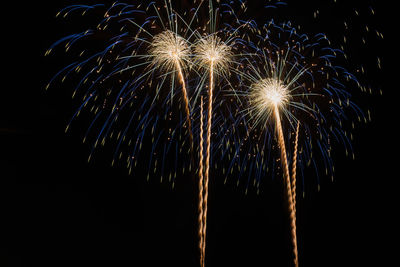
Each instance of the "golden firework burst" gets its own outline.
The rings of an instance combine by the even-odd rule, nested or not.
[[[169,30],[163,32],[154,36],[153,40],[150,46],[149,53],[152,57],[152,65],[157,67],[164,71],[172,71],[178,68],[183,68],[187,66],[190,61],[191,50],[188,44],[187,40],[175,33]]]
[[[208,69],[212,66],[212,69],[216,72],[220,74],[224,74],[228,72],[229,66],[231,64],[232,60],[233,53],[231,47],[224,42],[219,37],[213,34],[199,40],[195,48],[195,54],[197,58],[198,63],[201,68]]]

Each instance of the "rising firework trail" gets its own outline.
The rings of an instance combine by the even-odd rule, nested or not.
[[[151,64],[161,69],[164,69],[165,72],[176,71],[180,83],[182,87],[182,89],[186,119],[190,140],[190,151],[193,152],[193,135],[192,130],[191,115],[188,92],[183,69],[188,62],[190,62],[190,57],[191,51],[187,40],[186,40],[170,30],[165,30],[165,31],[155,36],[151,44],[149,53],[153,60]]]
[[[208,97],[207,120],[206,147],[204,178],[204,195],[203,228],[203,234],[202,257],[204,262],[205,250],[206,224],[207,218],[207,211],[208,189],[210,165],[211,147],[211,134],[213,111],[213,102],[215,82],[215,71],[224,71],[228,68],[231,55],[231,48],[214,35],[209,36],[200,40],[198,45],[195,47],[196,54],[200,59],[200,63],[203,67],[208,69],[209,74]]]
[[[294,258],[294,265],[298,267],[297,235],[296,230],[296,219],[294,199],[293,185],[291,182],[291,178],[287,156],[287,151],[281,119],[281,113],[291,101],[291,92],[297,89],[295,86],[294,89],[290,89],[291,87],[304,72],[302,69],[287,85],[287,81],[282,76],[282,66],[283,62],[279,59],[277,68],[274,64],[270,68],[272,72],[270,77],[262,79],[251,85],[249,97],[253,110],[260,120],[263,116],[267,116],[267,121],[271,117],[275,122],[276,133],[280,150],[280,158],[283,171],[286,194],[290,219],[291,233]]]
[[[217,31],[217,24],[218,10],[213,7],[212,1],[209,1],[209,29],[205,36],[200,37],[195,45],[195,63],[204,73],[198,87],[200,92],[205,81],[208,77],[207,96],[208,101],[207,110],[207,121],[205,143],[206,142],[204,172],[204,194],[202,197],[203,205],[202,215],[203,219],[200,225],[203,229],[199,231],[202,235],[200,239],[201,255],[201,266],[205,266],[205,254],[206,244],[207,222],[208,200],[208,189],[209,185],[211,153],[212,140],[211,135],[213,123],[213,115],[214,117],[213,107],[215,91],[216,79],[220,77],[225,77],[228,81],[228,75],[231,64],[233,64],[233,56],[232,47],[235,42],[235,33],[230,32],[229,33],[224,41],[218,34],[225,33],[222,35],[226,36],[226,29]]]
[[[277,140],[285,188],[285,194],[288,204],[292,241],[294,266],[298,266],[297,236],[296,229],[296,186],[297,166],[303,175],[304,167],[313,165],[317,171],[317,160],[323,159],[327,175],[334,170],[331,157],[332,144],[337,142],[345,145],[347,155],[351,148],[350,136],[343,126],[350,117],[348,113],[353,113],[359,121],[368,121],[363,112],[352,100],[352,94],[348,91],[354,88],[366,89],[353,74],[337,63],[347,59],[346,54],[339,49],[332,48],[329,40],[325,34],[310,36],[298,33],[298,29],[287,23],[278,24],[272,20],[261,28],[255,27],[247,33],[249,43],[247,47],[255,50],[256,56],[247,56],[244,70],[235,72],[240,76],[237,88],[244,88],[229,94],[237,97],[237,107],[231,108],[232,118],[239,117],[238,112],[243,115],[243,119],[231,120],[232,127],[228,129],[234,134],[225,139],[230,143],[239,143],[231,161],[230,166],[237,166],[240,174],[253,172],[260,178],[269,167],[267,163],[272,163],[271,169],[276,168],[271,153],[275,139]],[[290,138],[295,131],[294,151],[289,150]],[[292,174],[288,169],[292,161]],[[232,167],[227,172],[232,173]],[[321,158],[314,155],[320,154]]]
[[[204,217],[203,219],[204,207],[203,209],[204,202],[203,198],[204,198],[203,194],[204,180],[203,154],[204,150],[203,146],[204,140],[204,134],[203,129],[204,121],[203,116],[204,118],[203,111],[203,98],[201,95],[200,106],[200,130],[199,137],[200,135],[199,142],[199,181],[198,186],[199,190],[198,201],[198,233],[199,243],[200,261],[200,265],[204,266],[204,262],[203,257],[204,257],[203,252],[204,252],[203,247],[204,242],[203,241],[204,238],[203,233],[203,223]]]
[[[300,126],[300,123],[298,123],[296,129],[294,146],[293,159],[292,165],[291,182],[292,195],[294,211],[296,216],[296,200],[297,192],[296,194],[297,184],[297,166],[298,146],[298,142]],[[295,215],[295,219],[296,221],[296,217]]]
[[[290,180],[290,175],[287,157],[286,147],[284,139],[284,135],[281,122],[279,109],[277,103],[274,107],[274,112],[276,123],[277,132],[279,145],[281,152],[281,160],[282,166],[284,170],[285,183],[286,195],[288,200],[288,204],[289,208],[291,232],[293,248],[294,260],[294,265],[297,267],[298,265],[298,254],[297,243],[296,220],[296,215],[295,210],[296,212],[294,197],[294,193],[293,185]]]

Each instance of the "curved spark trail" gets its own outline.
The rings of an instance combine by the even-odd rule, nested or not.
[[[203,134],[204,136],[203,129],[203,98],[201,95],[200,106],[200,133],[199,156],[199,181],[198,185],[199,189],[198,202],[198,231],[199,241],[200,261],[200,265],[204,267],[204,254],[205,248],[203,248],[204,243],[203,224],[203,219],[204,221],[203,215],[204,211],[203,209],[204,201],[203,190],[204,178],[203,174],[204,170],[203,163],[203,154],[204,150],[203,145]]]
[[[191,113],[189,105],[189,99],[188,92],[183,72],[182,67],[185,63],[190,61],[189,57],[191,52],[186,40],[179,36],[175,33],[169,30],[167,30],[155,36],[151,44],[150,55],[152,55],[153,59],[152,65],[158,66],[162,69],[165,69],[166,72],[176,69],[178,78],[182,88],[183,97],[186,116],[186,121],[189,133],[190,141],[191,152],[193,153],[193,136],[191,122]]]
[[[204,197],[204,201],[203,224],[203,245],[202,247],[203,251],[202,253],[203,257],[203,261],[202,265],[204,266],[206,242],[206,232],[207,220],[208,198],[208,187],[209,179],[210,159],[211,137],[212,116],[213,112],[212,113],[213,102],[214,80],[214,60],[211,60],[210,65],[210,79],[208,99],[208,104],[207,127],[207,136],[206,138],[207,142],[206,149],[205,170],[204,191],[205,189]]]
[[[300,124],[299,121],[296,128],[295,139],[294,150],[293,154],[292,171],[291,181],[292,191],[293,207],[294,205],[295,215],[296,213],[296,195],[297,183],[296,179],[297,171],[297,164],[298,148],[299,132],[300,128]]]
[[[207,223],[208,201],[208,197],[210,173],[210,169],[212,138],[213,114],[214,116],[213,108],[215,84],[216,75],[224,76],[229,70],[230,65],[232,62],[232,48],[227,43],[231,40],[233,35],[229,37],[227,42],[222,41],[222,39],[217,36],[216,26],[212,1],[209,1],[210,27],[208,35],[199,39],[194,49],[196,58],[195,62],[202,71],[208,72],[208,79],[209,81],[207,93],[208,97],[207,113],[206,144],[204,171],[204,180],[203,187],[204,191],[202,199],[203,203],[202,217],[203,217],[202,221],[199,226],[203,229],[198,231],[203,235],[200,239],[201,245],[201,260],[200,265],[205,267],[206,249]],[[199,91],[203,88],[203,84],[200,82]]]
[[[294,265],[297,267],[298,265],[298,255],[297,244],[296,221],[296,217],[294,199],[291,182],[288,163],[287,156],[286,148],[284,138],[284,136],[281,123],[280,114],[277,104],[274,108],[274,112],[276,123],[277,133],[279,142],[279,146],[281,151],[281,162],[284,172],[284,177],[286,192],[288,203],[289,208],[291,232],[293,249],[294,259]]]

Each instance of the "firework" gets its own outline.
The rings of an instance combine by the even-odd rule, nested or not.
[[[197,15],[197,11],[186,13],[187,21],[173,9],[171,1],[150,2],[146,5],[145,1],[136,5],[115,3],[109,8],[99,5],[88,6],[80,5],[69,6],[58,13],[61,17],[73,16],[78,14],[95,16],[90,12],[94,10],[105,12],[98,18],[99,23],[94,27],[81,33],[68,36],[54,43],[46,53],[48,55],[65,45],[65,51],[78,57],[77,61],[63,69],[54,76],[47,87],[54,83],[59,78],[64,81],[71,76],[81,76],[80,80],[73,93],[73,98],[82,97],[82,102],[67,127],[80,115],[92,121],[84,137],[84,142],[94,139],[89,159],[90,161],[95,150],[105,146],[113,147],[115,151],[112,164],[125,161],[130,174],[135,167],[145,148],[149,146],[150,155],[147,178],[159,172],[161,182],[166,171],[169,181],[175,180],[178,169],[190,171],[193,161],[186,166],[186,161],[181,161],[177,157],[184,148],[187,136],[190,146],[188,153],[193,154],[192,107],[190,101],[188,68],[192,66],[192,44],[189,40],[195,38],[195,33],[190,26]],[[94,40],[105,46],[98,52],[89,52],[95,49],[88,49]],[[174,166],[174,169],[166,169],[168,165]],[[182,101],[173,101],[178,96]],[[168,160],[168,155],[173,155],[172,160]],[[86,48],[80,52],[81,46]],[[145,136],[150,136],[151,141]],[[183,166],[177,167],[182,162]],[[183,112],[184,118],[180,117]]]
[[[194,43],[194,57],[193,61],[198,77],[198,81],[195,91],[194,104],[200,94],[204,91],[208,101],[207,106],[207,117],[205,138],[202,132],[203,128],[202,121],[203,115],[201,106],[200,134],[201,144],[206,143],[204,158],[202,148],[199,155],[204,159],[204,177],[201,169],[199,170],[201,182],[199,200],[202,203],[198,205],[201,209],[199,212],[199,231],[200,265],[205,267],[205,258],[207,223],[208,199],[208,192],[212,151],[212,138],[213,118],[215,115],[214,107],[215,97],[219,94],[221,90],[216,90],[216,85],[219,85],[219,81],[224,80],[229,84],[231,67],[237,63],[234,58],[241,55],[233,52],[234,48],[239,41],[237,34],[237,28],[233,27],[227,28],[223,20],[233,21],[231,25],[240,25],[231,6],[222,3],[217,9],[213,5],[213,1],[209,1],[208,6],[209,20],[203,24],[208,26],[199,28],[197,39]]]
[[[238,98],[231,112],[233,118],[242,116],[242,119],[232,120],[230,130],[235,133],[228,138],[228,142],[237,142],[237,148],[233,154],[228,173],[232,172],[233,166],[237,166],[240,173],[256,173],[258,188],[260,179],[268,168],[266,163],[272,163],[272,170],[276,169],[271,151],[276,137],[279,150],[279,155],[289,212],[294,259],[294,264],[298,266],[296,223],[296,182],[297,166],[303,174],[303,168],[312,164],[317,169],[316,158],[323,159],[327,175],[334,171],[331,155],[333,142],[343,142],[347,150],[351,150],[350,140],[343,126],[345,121],[349,119],[348,112],[354,114],[360,121],[365,117],[362,111],[351,99],[349,88],[363,88],[355,76],[341,66],[334,64],[346,58],[344,52],[333,48],[326,35],[318,34],[312,37],[302,34],[289,23],[276,24],[272,20],[261,29],[254,27],[254,36],[248,37],[249,42],[248,47],[254,49],[256,56],[247,56],[244,71],[237,71],[240,81],[236,88],[245,88],[241,90],[237,90],[229,94]],[[293,133],[295,138],[293,154],[289,146]],[[292,173],[288,168],[292,161]],[[317,152],[320,156],[316,157]]]
[[[187,40],[168,30],[167,30],[155,36],[151,44],[150,54],[153,58],[152,65],[157,66],[161,69],[163,69],[167,72],[176,70],[180,82],[182,87],[186,116],[186,122],[187,122],[190,140],[190,151],[193,151],[193,136],[191,122],[191,113],[189,105],[189,98],[186,84],[183,72],[183,70],[190,62],[191,51],[188,44]]]
[[[215,35],[211,35],[202,39],[201,39],[195,49],[196,54],[199,58],[199,63],[205,70],[206,68],[209,72],[208,101],[207,118],[206,149],[204,177],[204,206],[202,226],[203,226],[202,235],[202,253],[201,257],[203,260],[202,266],[204,266],[206,232],[208,189],[210,164],[211,142],[211,133],[213,110],[213,102],[215,73],[220,73],[222,74],[226,72],[228,68],[232,52],[230,47],[223,42]]]
[[[305,105],[293,102],[292,95],[296,96],[296,91],[300,87],[294,86],[299,78],[305,73],[305,69],[300,69],[291,77],[291,69],[287,75],[283,76],[283,70],[285,63],[278,55],[277,63],[269,63],[268,72],[267,77],[256,80],[266,74],[256,72],[257,76],[251,78],[256,81],[250,86],[249,95],[249,113],[252,115],[256,125],[262,122],[265,123],[271,119],[275,122],[276,133],[280,150],[280,156],[284,177],[284,181],[291,225],[291,232],[295,266],[298,266],[297,238],[296,227],[295,200],[294,187],[289,169],[289,165],[287,157],[287,151],[281,119],[281,113],[285,114],[289,117],[288,105],[299,106],[305,109]],[[264,63],[268,64],[267,58]]]
[[[84,143],[95,133],[90,159],[96,148],[105,146],[107,141],[115,150],[112,165],[125,156],[129,174],[137,165],[143,146],[150,146],[150,155],[147,178],[158,171],[162,182],[166,166],[171,165],[172,169],[168,177],[170,181],[175,179],[178,169],[191,170],[191,164],[178,168],[179,156],[185,144],[185,135],[182,139],[182,131],[187,131],[190,144],[189,151],[193,157],[193,132],[191,115],[196,109],[192,108],[205,83],[197,83],[194,101],[191,105],[190,87],[188,82],[192,79],[189,70],[205,69],[209,78],[209,98],[207,132],[205,179],[200,178],[199,184],[201,217],[199,228],[203,238],[200,242],[203,266],[204,258],[210,156],[212,117],[212,103],[216,78],[227,73],[230,49],[217,34],[224,32],[216,30],[216,14],[211,2],[209,6],[212,28],[207,32],[213,32],[205,37],[199,33],[209,21],[196,18],[203,1],[194,9],[181,15],[172,6],[171,1],[160,1],[160,6],[158,2],[142,3],[135,5],[116,3],[106,10],[103,5],[86,6],[78,5],[65,8],[57,15],[65,17],[77,14],[86,15],[95,9],[104,9],[104,14],[100,19],[94,30],[87,30],[82,33],[68,36],[55,43],[46,53],[47,56],[65,43],[66,51],[70,53],[78,42],[83,46],[87,42],[101,38],[107,46],[99,52],[91,54],[85,50],[79,53],[79,60],[63,69],[50,81],[49,85],[55,82],[58,77],[63,77],[62,82],[69,76],[82,74],[82,77],[72,95],[82,97],[82,103],[67,126],[68,130],[72,121],[83,113],[88,117],[92,116],[92,121],[84,137]],[[182,101],[173,106],[174,98],[180,92]],[[185,119],[180,118],[180,110],[184,111]],[[166,155],[173,155],[173,165]],[[151,142],[146,136],[151,133]],[[203,153],[200,149],[201,165]],[[231,43],[231,37],[224,40]],[[202,175],[201,167],[198,175]],[[204,184],[204,198],[202,190]],[[198,26],[192,26],[196,22]]]
[[[217,82],[222,79],[229,84],[230,77],[230,70],[232,66],[237,64],[233,57],[240,57],[240,54],[235,54],[233,51],[239,39],[237,36],[237,28],[226,28],[225,26],[218,28],[217,18],[222,16],[223,13],[229,13],[231,17],[233,14],[231,6],[225,5],[229,12],[221,11],[221,14],[218,13],[219,9],[214,9],[213,2],[209,1],[208,10],[209,8],[209,22],[206,22],[209,26],[208,30],[201,35],[195,43],[194,52],[194,63],[202,74],[199,74],[200,78],[196,91],[201,92],[206,88],[206,92],[208,101],[207,110],[206,136],[204,140],[206,144],[204,162],[204,179],[202,187],[204,190],[201,200],[203,201],[201,213],[202,219],[200,226],[199,234],[201,234],[200,243],[200,250],[201,266],[205,266],[205,254],[206,244],[207,222],[208,200],[208,191],[210,175],[210,171],[212,148],[212,134],[214,111],[215,91]],[[237,19],[233,15],[235,24],[239,25]],[[208,78],[208,85],[205,84]],[[201,134],[201,138],[204,136]]]
[[[220,167],[224,176],[237,177],[237,185],[247,175],[246,194],[252,177],[259,193],[260,180],[268,174],[275,175],[279,169],[283,175],[290,219],[295,265],[298,266],[296,223],[296,206],[297,174],[302,175],[304,195],[304,169],[311,165],[315,168],[319,186],[319,162],[322,158],[326,175],[333,175],[334,169],[331,154],[333,143],[344,143],[347,154],[351,153],[351,135],[344,128],[350,112],[360,120],[366,120],[364,113],[353,101],[348,88],[359,87],[366,90],[352,73],[339,63],[347,60],[346,53],[333,47],[325,34],[308,35],[298,33],[300,27],[295,27],[290,23],[277,23],[272,20],[260,27],[252,20],[245,21],[238,19],[237,10],[245,11],[247,7],[243,1],[234,1],[229,5],[223,1],[209,1],[206,7],[201,0],[186,9],[187,2],[178,7],[184,12],[177,11],[170,0],[151,2],[143,1],[136,5],[115,3],[108,9],[101,5],[86,6],[76,5],[65,8],[57,15],[65,17],[76,14],[87,15],[96,8],[104,11],[95,27],[60,39],[45,53],[48,55],[61,47],[68,53],[72,53],[79,58],[55,75],[48,85],[59,79],[63,82],[71,76],[80,78],[72,96],[83,99],[67,128],[76,117],[82,116],[91,121],[83,140],[93,139],[89,161],[94,151],[108,144],[115,150],[112,162],[125,161],[130,174],[136,166],[143,151],[150,151],[147,177],[159,173],[162,182],[166,171],[169,181],[175,181],[178,169],[191,171],[194,160],[193,156],[198,154],[198,210],[200,265],[205,267],[208,197],[208,191],[213,155],[220,158],[214,165]],[[187,165],[182,155],[188,138],[191,162]],[[94,44],[102,47],[96,52],[81,48]],[[279,1],[269,3],[267,9],[285,4]],[[203,100],[205,95],[208,102],[204,113]],[[195,152],[194,145],[198,140],[199,149]],[[74,47],[81,51],[72,52]]]

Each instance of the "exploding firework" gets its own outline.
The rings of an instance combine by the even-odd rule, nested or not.
[[[226,144],[236,143],[236,150],[227,158],[232,160],[227,173],[231,173],[235,166],[241,175],[247,172],[248,176],[253,172],[260,177],[265,176],[265,170],[272,169],[273,174],[281,166],[283,176],[290,217],[294,257],[294,264],[298,266],[296,223],[296,179],[297,167],[303,172],[305,167],[313,165],[317,172],[320,159],[323,161],[326,175],[333,175],[334,169],[331,156],[332,146],[338,143],[344,144],[347,154],[352,151],[350,135],[345,126],[351,117],[356,118],[360,121],[367,121],[365,114],[353,101],[352,92],[356,88],[365,89],[354,74],[345,69],[340,62],[348,60],[342,50],[334,48],[325,34],[319,34],[310,37],[304,34],[299,34],[297,29],[289,23],[278,24],[270,20],[262,29],[255,27],[253,32],[256,37],[248,37],[249,42],[248,47],[253,48],[258,55],[246,57],[245,70],[237,71],[240,76],[237,88],[245,88],[241,90],[236,90],[229,95],[239,98],[231,110],[232,117],[229,137]],[[271,148],[273,148],[276,139],[278,156],[271,155]],[[240,113],[244,117],[240,120],[236,119]],[[274,158],[279,158],[280,164],[276,164]],[[292,161],[292,174],[288,169]],[[294,142],[293,153],[290,146]]]
[[[85,6],[81,5],[70,6],[59,12],[58,16],[67,17],[79,14],[98,18],[99,23],[92,29],[65,37],[54,43],[46,53],[47,56],[64,44],[67,53],[84,48],[81,52],[75,52],[79,59],[56,74],[47,86],[59,79],[64,82],[68,77],[82,76],[73,93],[74,97],[81,97],[82,102],[67,127],[79,116],[85,113],[85,118],[92,121],[83,139],[84,141],[93,140],[89,161],[100,146],[114,148],[113,165],[119,162],[125,162],[130,174],[146,150],[151,151],[148,166],[148,178],[158,172],[162,181],[166,171],[169,181],[174,181],[177,175],[177,170],[181,169],[183,173],[191,169],[191,164],[179,159],[182,151],[189,147],[185,145],[189,139],[190,146],[187,152],[193,154],[192,111],[190,99],[188,68],[192,65],[191,39],[195,39],[195,33],[190,26],[197,14],[197,10],[185,13],[188,18],[188,22],[174,10],[170,1],[159,1],[132,5],[121,3],[114,3],[108,10],[102,5]],[[98,53],[91,52],[96,46],[90,45],[99,39],[104,46]],[[174,166],[173,170],[165,167],[169,165]],[[102,15],[98,17],[102,10]]]
[[[212,118],[213,114],[212,107],[214,88],[220,76],[227,77],[234,34],[225,28],[217,30],[217,17],[223,16],[214,9],[211,1],[202,9],[209,9],[210,20],[206,20],[197,18],[203,1],[189,11],[180,13],[173,8],[171,1],[160,1],[160,5],[154,2],[132,5],[121,3],[114,3],[108,10],[102,5],[85,6],[76,5],[65,8],[58,15],[63,17],[72,16],[77,13],[86,15],[95,10],[104,12],[94,30],[90,29],[78,34],[70,35],[56,42],[46,53],[46,56],[64,44],[67,52],[72,52],[72,48],[90,46],[91,42],[100,39],[106,45],[100,52],[91,54],[87,48],[78,54],[79,60],[58,72],[48,85],[53,84],[59,76],[63,82],[70,76],[81,75],[81,79],[73,93],[74,97],[81,96],[82,102],[67,127],[79,116],[85,113],[85,118],[92,121],[84,137],[84,142],[90,139],[94,140],[89,158],[90,161],[95,150],[107,146],[115,149],[112,165],[125,158],[130,174],[146,151],[150,151],[148,166],[148,178],[158,172],[162,182],[165,172],[169,172],[168,179],[174,181],[178,170],[190,170],[193,162],[194,144],[193,130],[198,131],[199,125],[192,129],[192,114],[196,113],[195,102],[206,88],[205,83],[209,77],[208,95],[209,99],[207,125],[205,179],[200,181],[205,190],[200,213],[202,220],[198,229],[203,236],[200,244],[203,266],[204,260],[210,153]],[[186,144],[187,136],[190,144],[188,151],[192,156],[192,161],[188,166],[181,151],[187,148]],[[191,90],[190,81],[196,80],[195,90]],[[207,24],[212,25],[205,31],[203,30]],[[183,101],[175,101],[176,96]],[[229,6],[224,7],[230,10]]]
[[[285,142],[281,119],[281,113],[290,118],[290,112],[287,107],[290,106],[299,107],[306,111],[308,107],[299,102],[295,103],[292,99],[296,95],[296,91],[301,86],[293,86],[306,70],[300,69],[291,79],[291,71],[296,68],[294,65],[284,77],[282,68],[285,68],[285,63],[282,63],[280,58],[278,58],[277,67],[274,64],[266,69],[270,71],[263,74],[268,76],[255,82],[250,86],[249,97],[249,114],[254,113],[254,126],[262,122],[265,124],[270,120],[275,122],[276,133],[280,150],[280,158],[284,176],[284,181],[289,210],[291,225],[291,232],[293,244],[294,260],[295,266],[298,266],[298,261],[295,206],[293,186],[291,178],[287,156],[287,150]],[[263,73],[257,73],[257,77],[262,77]],[[268,66],[267,60],[264,66]],[[253,79],[258,78],[249,76]],[[308,95],[303,93],[304,97]]]
[[[152,65],[157,66],[167,72],[176,70],[179,80],[181,84],[186,115],[186,122],[188,126],[188,130],[189,134],[191,151],[193,151],[193,136],[191,124],[191,114],[188,93],[183,69],[190,63],[190,55],[191,51],[186,40],[169,30],[167,30],[155,36],[151,44],[150,54],[153,58]]]
[[[207,122],[206,147],[204,178],[204,189],[203,206],[204,210],[202,212],[203,216],[202,227],[202,241],[201,250],[202,266],[204,266],[206,239],[207,213],[208,187],[210,166],[211,140],[211,134],[213,111],[213,101],[215,82],[215,74],[219,73],[221,74],[225,74],[229,67],[231,55],[231,48],[214,35],[212,35],[205,38],[201,39],[195,49],[196,54],[199,58],[200,64],[202,68],[208,70],[209,75],[208,96]]]
[[[222,80],[229,84],[231,67],[238,64],[238,59],[243,55],[240,53],[235,53],[235,48],[241,41],[238,35],[238,28],[232,25],[237,25],[241,26],[231,6],[223,4],[217,8],[213,6],[213,1],[208,1],[208,6],[209,20],[204,24],[208,27],[203,27],[198,29],[199,35],[194,43],[194,64],[198,77],[195,91],[194,104],[196,100],[202,94],[207,96],[206,129],[206,133],[204,138],[203,131],[203,101],[201,101],[200,128],[200,139],[205,139],[200,141],[201,145],[205,144],[205,151],[200,150],[200,158],[204,160],[204,169],[199,169],[199,187],[200,191],[199,198],[200,202],[199,207],[199,233],[200,265],[205,267],[205,259],[207,224],[208,200],[208,193],[213,142],[212,137],[212,133],[214,125],[213,119],[215,115],[214,105],[216,97],[221,91],[219,87]],[[225,21],[232,21],[231,26],[227,27]],[[205,156],[201,155],[204,151]]]
[[[205,266],[205,256],[208,200],[208,187],[213,156],[219,159],[213,163],[216,171],[221,170],[225,177],[234,177],[238,185],[246,177],[246,193],[252,178],[258,193],[262,177],[283,173],[290,216],[295,264],[298,265],[296,230],[296,175],[301,174],[304,189],[304,169],[312,165],[317,173],[318,187],[320,170],[333,177],[334,169],[331,153],[333,145],[343,143],[347,154],[352,154],[351,132],[346,129],[352,116],[366,122],[368,117],[353,101],[352,88],[366,89],[354,74],[342,66],[349,59],[344,51],[333,46],[325,34],[308,35],[299,33],[301,28],[292,26],[290,22],[278,23],[273,20],[260,27],[253,20],[244,21],[239,19],[236,11],[244,11],[248,8],[243,1],[234,1],[229,5],[222,1],[196,1],[192,6],[186,3],[173,7],[171,1],[142,2],[136,5],[115,3],[108,9],[101,5],[86,6],[76,5],[65,8],[58,15],[64,17],[80,14],[98,19],[98,24],[87,30],[60,39],[47,51],[46,56],[61,47],[79,58],[56,74],[48,86],[58,80],[80,77],[72,96],[81,98],[80,104],[67,127],[80,115],[91,122],[82,140],[93,140],[89,160],[94,152],[107,144],[114,152],[112,163],[125,162],[130,174],[144,155],[149,152],[147,161],[148,177],[159,175],[161,181],[167,176],[173,185],[178,171],[190,172],[195,160],[193,156],[199,155],[197,172],[199,179],[199,231],[200,265]],[[274,8],[285,4],[268,2],[267,8]],[[191,161],[184,160],[187,153],[191,153]],[[194,143],[199,143],[199,148],[194,149]]]

